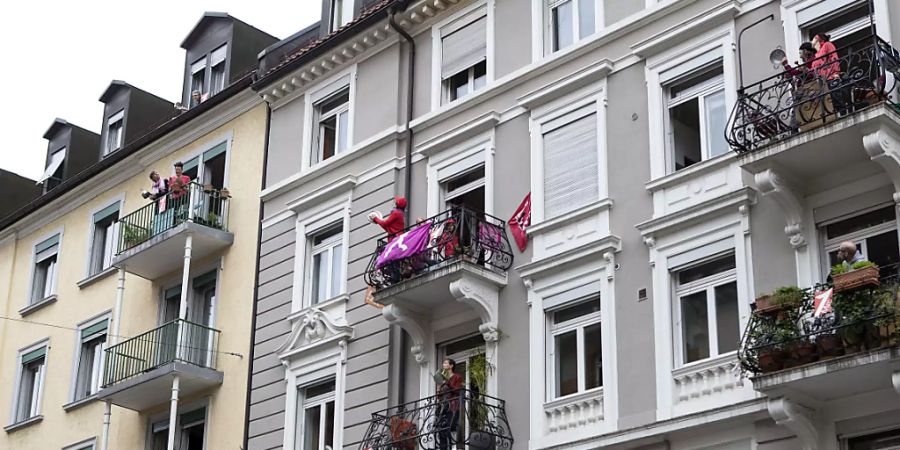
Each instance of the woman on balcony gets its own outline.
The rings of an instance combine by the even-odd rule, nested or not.
[[[447,358],[442,363],[442,370],[440,373],[444,381],[438,386],[437,393],[439,397],[438,432],[439,450],[449,450],[453,445],[454,440],[453,436],[456,432],[459,420],[461,393],[461,389],[463,385],[463,377],[454,371],[456,364],[454,360]]]

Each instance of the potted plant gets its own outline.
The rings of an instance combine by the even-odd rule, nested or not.
[[[147,240],[149,236],[148,230],[122,221],[123,227],[124,248],[131,248]]]
[[[789,337],[784,329],[784,324],[776,319],[775,316],[766,314],[757,314],[756,319],[756,324],[752,329],[748,338],[751,347],[755,349],[757,365],[762,373],[768,373],[780,370],[784,367],[785,360],[788,356],[785,350],[785,339]]]
[[[832,276],[835,293],[851,291],[855,289],[877,287],[880,283],[878,266],[870,261],[859,261],[849,266],[845,264],[839,264],[832,267]]]
[[[755,310],[761,314],[765,314],[772,310],[776,306],[774,302],[774,296],[771,294],[765,294],[758,296],[755,300]]]
[[[839,327],[838,332],[842,339],[846,353],[852,353],[861,351],[863,347],[865,335],[865,322],[871,310],[869,303],[870,297],[865,291],[846,291],[840,294],[835,293],[833,302],[833,306],[839,321]]]
[[[870,349],[879,348],[891,345],[893,340],[897,333],[897,325],[896,297],[893,289],[884,289],[873,292],[871,299],[871,321],[866,322],[866,346]]]
[[[492,368],[483,352],[471,358],[468,365],[468,370],[471,381],[471,393],[468,400],[467,411],[471,428],[467,442],[469,448],[483,450],[492,450],[496,448],[496,439],[488,430],[490,429],[488,407],[485,399],[482,395],[486,389],[488,375]]]

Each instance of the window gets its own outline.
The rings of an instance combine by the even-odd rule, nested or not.
[[[192,181],[196,181],[203,185],[210,184],[215,188],[220,189],[225,187],[225,170],[226,164],[227,142],[223,142],[205,151],[200,155],[184,162],[183,170],[183,174],[188,176]]]
[[[684,364],[716,356],[737,350],[740,339],[735,257],[733,253],[701,262],[673,273],[676,285],[675,294],[675,309],[676,334],[680,343],[679,360]]]
[[[549,312],[551,356],[554,385],[553,397],[556,398],[597,388],[602,386],[602,369],[600,299],[598,297]]]
[[[205,80],[206,58],[205,56],[192,64],[190,69],[191,73],[190,86],[188,96],[190,103],[190,107],[196,106],[202,100],[200,100],[205,93]],[[199,94],[200,98],[194,98],[193,93],[195,92]]]
[[[175,448],[182,450],[200,450],[204,449],[206,416],[206,408],[202,408],[180,414],[177,420],[175,438]],[[169,423],[169,418],[151,423],[148,437],[150,450],[167,450]]]
[[[316,133],[315,150],[311,165],[324,161],[347,150],[349,146],[349,87],[344,87],[335,93],[314,104],[315,122],[317,129]]]
[[[94,275],[103,271],[111,266],[112,259],[116,251],[117,233],[117,226],[119,215],[119,204],[117,202],[92,215],[93,231],[91,239],[89,275]]]
[[[900,448],[900,428],[888,431],[852,438],[848,440],[846,448],[849,450],[895,450]]]
[[[63,448],[63,450],[95,450],[96,439],[95,437],[80,442],[75,444],[73,444]]]
[[[20,366],[18,390],[15,396],[14,423],[19,423],[40,414],[40,403],[43,389],[46,361],[46,346],[41,347],[23,353],[19,355]]]
[[[837,252],[841,242],[852,241],[856,243],[859,250],[866,259],[876,263],[880,268],[882,277],[897,274],[900,263],[900,247],[896,227],[896,214],[894,206],[886,206],[821,226],[825,239],[824,248],[828,256],[827,266],[823,268],[826,275],[830,273],[830,267],[838,263]]]
[[[806,41],[811,41],[816,34],[826,34],[830,36],[832,42],[839,51],[840,56],[845,56],[852,51],[851,47],[861,48],[872,44],[870,40],[860,41],[871,35],[871,27],[869,15],[869,5],[864,1],[859,1],[847,7],[831,11],[820,19],[805,27],[803,34]]]
[[[341,225],[337,225],[313,234],[310,238],[311,251],[310,296],[310,304],[314,305],[326,300],[333,298],[342,293],[343,267],[343,229]]]
[[[455,23],[440,29],[440,67],[443,103],[448,103],[468,95],[484,87],[487,81],[487,16],[480,12],[481,16],[462,25]]]
[[[104,156],[122,147],[124,119],[124,110],[121,110],[108,118],[107,123],[107,130],[106,139],[104,143]]]
[[[324,450],[332,447],[334,442],[335,406],[335,382],[334,379],[298,389],[298,406],[297,410],[303,412],[297,416],[295,444],[297,450]]]
[[[104,364],[103,352],[107,338],[108,318],[79,329],[80,346],[77,364],[75,400],[86,398],[97,393],[102,384],[102,380]]]
[[[577,209],[597,200],[599,196],[597,115],[595,111],[574,120],[569,117],[551,122],[543,127],[543,151],[544,217],[551,218]],[[593,109],[581,110],[586,112]]]
[[[595,23],[595,0],[549,0],[549,18],[550,50],[554,52],[572,45],[573,43],[594,33],[596,28]]]
[[[209,96],[211,96],[223,90],[225,86],[225,80],[226,76],[225,69],[225,65],[227,50],[227,45],[223,45],[213,51],[210,55],[210,65],[211,67]]]
[[[353,0],[333,0],[331,11],[331,31],[335,31],[348,23],[353,17]]]
[[[57,273],[58,269],[57,265],[59,242],[60,237],[58,234],[36,245],[34,251],[35,252],[31,295],[30,296],[30,304],[36,303],[49,297],[55,293],[56,281]]]
[[[675,171],[683,169],[704,160],[726,153],[729,149],[724,136],[727,117],[723,68],[720,63],[702,69],[686,77],[665,86],[667,114],[667,145],[672,158],[671,166]]]
[[[62,182],[64,161],[66,154],[66,147],[62,147],[61,149],[54,151],[51,155],[50,159],[44,172],[37,182],[40,183],[44,183],[44,191],[45,193],[58,185]]]
[[[167,450],[168,432],[168,420],[161,420],[150,425],[149,450]]]
[[[449,209],[452,206],[463,206],[472,210],[483,212],[485,205],[485,169],[483,165],[477,167],[461,174],[455,176],[441,183],[441,190],[445,207]]]

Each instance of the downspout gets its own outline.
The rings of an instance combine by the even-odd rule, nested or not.
[[[405,119],[406,137],[405,166],[405,189],[404,196],[408,202],[405,211],[405,223],[410,225],[410,212],[412,208],[411,169],[411,160],[413,145],[413,131],[410,125],[413,118],[413,99],[415,83],[414,72],[414,67],[416,48],[413,38],[401,27],[396,23],[394,15],[399,11],[395,5],[388,9],[388,24],[408,43],[407,64],[406,121]],[[406,360],[407,336],[404,330],[400,328],[400,357],[398,363],[398,382],[397,400],[400,405],[405,403]]]
[[[257,303],[259,279],[259,275],[262,232],[262,222],[264,218],[264,202],[260,197],[258,211],[257,244],[254,277],[253,297],[251,319],[251,334],[247,373],[247,381],[245,409],[243,441],[241,449],[246,450],[248,447],[251,393],[253,368],[253,362],[255,354],[255,333],[257,322]],[[264,102],[266,106],[266,120],[264,138],[263,170],[261,180],[261,192],[266,186],[266,180],[270,131],[271,108],[267,102]]]
[[[123,305],[125,278],[125,270],[121,267],[117,269],[117,276],[116,299],[115,308],[113,314],[111,331],[108,335],[107,341],[111,347],[118,343],[120,332],[120,327],[121,313]],[[109,440],[111,424],[111,407],[112,405],[110,400],[104,401],[104,412],[100,446],[101,450],[107,450],[109,447]]]

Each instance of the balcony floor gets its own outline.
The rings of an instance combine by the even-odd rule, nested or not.
[[[172,382],[175,376],[179,376],[179,397],[183,398],[221,384],[224,377],[223,373],[215,370],[181,362],[173,362],[164,365],[132,378],[102,389],[98,394],[98,399],[111,401],[115,405],[136,411],[145,411],[150,408],[168,402],[171,398],[171,392]]]
[[[232,244],[234,237],[232,233],[190,222],[184,222],[139,244],[113,257],[113,265],[124,269],[129,272],[150,280],[156,279],[163,275],[170,273],[182,266],[186,238],[189,234],[193,236],[192,245],[192,258],[201,259],[214,253]]]
[[[470,276],[481,279],[495,285],[499,288],[507,284],[506,274],[502,275],[470,262],[457,260],[418,276],[400,282],[387,288],[381,289],[374,294],[375,300],[386,305],[399,304],[410,311],[428,316],[440,315],[450,313],[456,309],[451,307],[456,304],[450,288],[452,282],[466,276]]]

